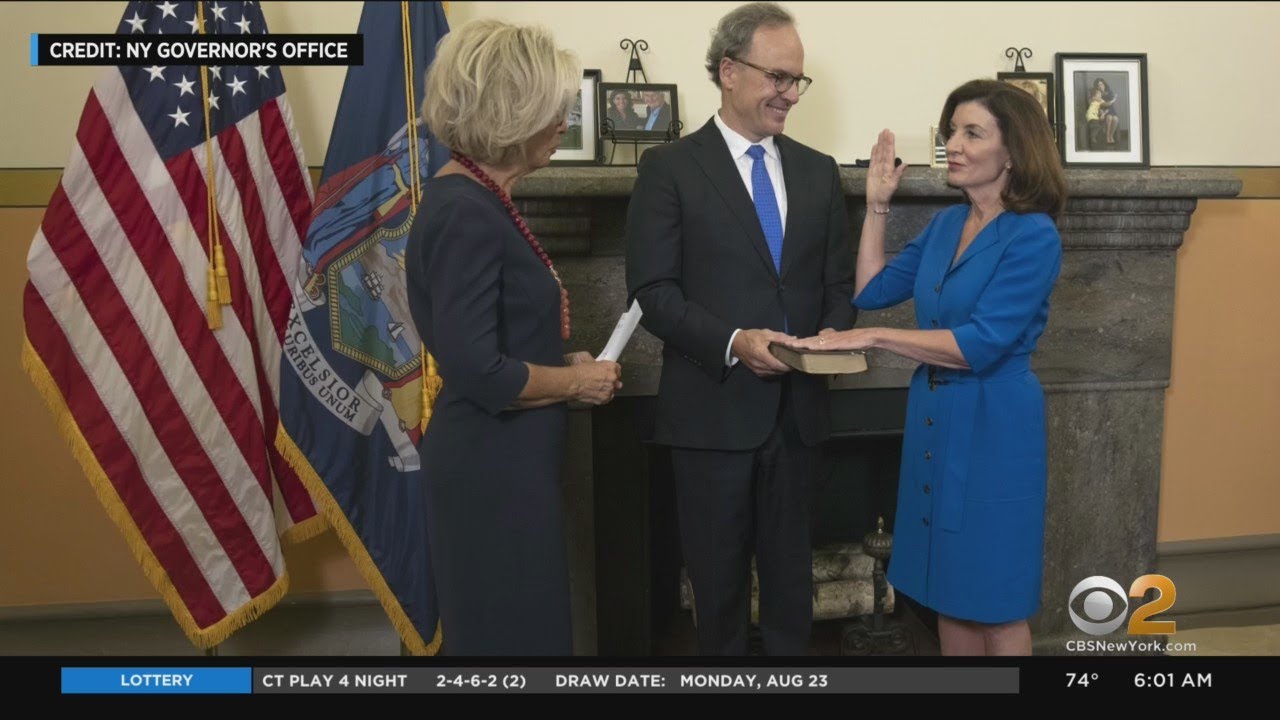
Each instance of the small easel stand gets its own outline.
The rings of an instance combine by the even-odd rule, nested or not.
[[[1028,48],[1024,48],[1008,47],[1005,52],[1006,58],[1015,58],[1015,65],[1014,72],[1019,73],[1026,73],[1025,66],[1023,62],[1023,58],[1030,59],[1034,53]]]
[[[608,140],[611,144],[608,165],[628,165],[633,166],[637,164],[642,145],[652,145],[672,142],[679,137],[684,124],[674,117],[670,122],[662,139],[641,139],[623,136],[619,138],[611,120],[606,117],[601,120],[601,140]],[[620,48],[624,51],[629,51],[630,55],[626,83],[649,82],[639,56],[640,51],[648,51],[649,47],[647,41],[640,39],[634,41],[624,38],[620,43]],[[629,146],[631,161],[615,163],[615,156],[619,146]]]
[[[1062,131],[1059,123],[1055,116],[1054,100],[1053,91],[1055,79],[1051,73],[1028,73],[1023,59],[1031,59],[1033,55],[1031,48],[1011,46],[1005,50],[1005,56],[1015,61],[1013,72],[1002,72],[997,74],[997,79],[1002,81],[1015,80],[1045,81],[1045,97],[1041,98],[1038,93],[1033,93],[1045,108],[1048,121],[1056,139]],[[1063,78],[1057,78],[1056,82],[1062,82]]]

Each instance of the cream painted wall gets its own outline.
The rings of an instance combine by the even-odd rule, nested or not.
[[[1280,136],[1272,127],[1280,105],[1280,2],[1168,3],[1110,2],[789,2],[807,47],[806,71],[816,82],[790,119],[788,133],[847,162],[866,156],[879,128],[890,127],[899,134],[899,155],[912,164],[928,162],[927,134],[948,91],[963,81],[1012,68],[1003,50],[1016,43],[1036,52],[1026,69],[1052,72],[1054,52],[1146,52],[1149,59],[1152,164],[1160,165],[1280,165]],[[735,2],[451,2],[449,15],[454,26],[480,16],[546,24],[564,45],[577,50],[586,67],[603,69],[605,81],[624,81],[627,56],[617,46],[621,37],[646,38],[651,50],[643,57],[649,81],[678,83],[682,120],[696,128],[718,107],[718,95],[701,69],[711,27]],[[120,18],[124,2],[81,3],[29,2],[0,5],[0,43],[7,72],[0,74],[0,122],[0,167],[58,167],[65,163],[72,131],[97,68],[30,68],[27,41],[31,32],[109,32]],[[343,68],[286,68],[286,81],[309,164],[321,165],[343,77]],[[360,2],[267,2],[263,6],[272,32],[355,32]]]

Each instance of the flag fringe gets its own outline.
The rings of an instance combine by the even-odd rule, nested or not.
[[[301,543],[317,537],[329,530],[330,526],[322,515],[318,514],[306,520],[296,523],[284,531],[281,535],[282,542],[292,545]]]
[[[379,601],[406,648],[414,655],[436,655],[442,640],[442,630],[438,621],[432,642],[426,643],[404,610],[338,503],[312,466],[305,454],[298,446],[281,423],[278,427],[275,443],[276,448],[295,471],[310,493],[322,516],[334,531],[361,575]]]
[[[146,577],[161,596],[182,631],[197,648],[206,649],[216,646],[278,603],[289,591],[289,575],[284,572],[272,586],[248,603],[207,628],[200,628],[143,536],[83,435],[76,420],[67,406],[63,394],[41,357],[24,334],[21,360],[24,369],[51,412],[60,431],[108,515],[118,528]]]

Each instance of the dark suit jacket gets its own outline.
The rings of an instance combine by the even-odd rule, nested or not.
[[[665,102],[657,111],[658,115],[651,130],[653,132],[667,132],[672,121],[671,105]],[[648,123],[648,114],[645,119],[641,120],[637,128],[644,131]]]
[[[672,144],[654,146],[643,153],[628,210],[626,270],[629,299],[637,298],[643,311],[642,325],[665,343],[654,439],[661,444],[700,449],[747,450],[763,444],[777,421],[783,378],[760,379],[741,363],[729,369],[723,359],[734,329],[784,329],[784,313],[792,335],[809,337],[823,328],[847,329],[853,326],[851,233],[836,161],[781,134],[775,138],[781,157],[788,204],[780,273],[776,271],[750,197],[714,119],[693,134]],[[791,373],[791,396],[802,440],[812,446],[830,434],[826,377]]]

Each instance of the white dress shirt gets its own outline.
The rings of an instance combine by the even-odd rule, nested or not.
[[[760,144],[765,150],[764,160],[774,191],[782,224],[785,230],[788,204],[780,156],[773,136],[764,137],[759,143],[753,143],[732,129],[725,123],[717,112],[714,117],[714,122],[721,133],[738,170],[747,192],[754,202],[752,172],[755,160],[746,153],[752,144]],[[742,330],[738,328],[731,336],[725,355],[725,366],[734,366],[738,361],[731,353],[734,338]]]

